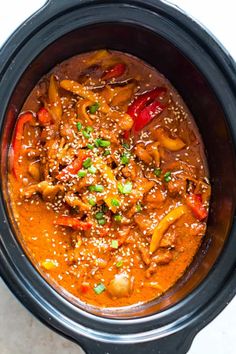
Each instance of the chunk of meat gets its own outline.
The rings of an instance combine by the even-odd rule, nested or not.
[[[149,252],[149,249],[143,246],[144,245],[140,245],[138,246],[143,262],[147,265],[149,265],[151,261],[151,256]]]
[[[146,236],[151,235],[153,231],[153,223],[149,216],[142,213],[139,213],[134,216],[134,220],[138,226],[141,231],[146,233],[145,234]]]
[[[186,179],[174,179],[170,181],[169,181],[167,186],[169,193],[173,196],[180,195],[184,193],[185,193],[186,189]]]
[[[133,279],[129,274],[125,273],[118,273],[120,274],[116,274],[115,276],[110,282],[108,286],[108,291],[112,297],[120,298],[121,297],[129,297],[133,290]]]
[[[73,128],[70,123],[63,122],[60,126],[60,135],[66,139],[68,141],[73,141],[75,138],[75,133]]]
[[[146,206],[147,204],[148,209],[152,209],[159,208],[162,206],[166,199],[166,193],[161,189],[155,189],[151,191],[145,196],[143,201]]]
[[[108,266],[108,261],[106,259],[102,258],[97,258],[95,261],[95,265],[99,268],[103,269],[106,268],[107,264]]]
[[[172,260],[173,256],[170,250],[160,249],[159,248],[156,254],[152,259],[149,267],[146,271],[145,274],[146,278],[150,278],[157,270],[157,266],[160,265],[164,265],[168,264]]]
[[[23,197],[27,198],[27,199],[31,198],[34,194],[40,193],[45,201],[50,201],[54,199],[58,193],[63,191],[65,189],[60,185],[53,185],[51,184],[47,181],[43,181],[39,183],[34,185],[31,185],[25,188],[22,193]]]
[[[158,265],[164,265],[170,263],[173,257],[172,252],[169,250],[161,249],[160,248],[152,258],[152,262],[154,262]]]
[[[160,146],[159,142],[154,142],[156,143],[149,144],[146,149],[147,151],[152,157],[155,163],[156,167],[159,167],[160,166],[160,162],[161,158],[159,150],[159,144]]]
[[[83,211],[87,211],[91,209],[91,207],[90,205],[83,202],[78,196],[71,192],[68,192],[65,196],[65,202],[70,206],[74,208],[77,207],[81,210]]]
[[[160,243],[160,247],[163,248],[174,248],[175,246],[176,237],[176,233],[172,230],[172,232],[170,233],[166,233],[163,237]]]
[[[45,126],[41,133],[40,140],[43,142],[49,141],[54,138],[55,138],[58,133],[57,130],[57,126],[54,124],[49,125]]]
[[[122,175],[123,173],[124,177],[131,179],[132,181],[136,181],[135,180],[137,176],[140,171],[139,172],[139,167],[132,159],[129,164],[130,165],[125,166],[122,170]]]
[[[119,141],[116,134],[111,130],[107,130],[109,129],[102,128],[100,132],[100,137],[108,140],[112,143],[116,145],[119,145]]]
[[[139,144],[135,147],[134,151],[137,157],[141,160],[146,164],[150,164],[152,161],[152,156],[147,151],[144,147],[143,145]]]
[[[140,199],[141,196],[141,200],[146,193],[147,193],[154,187],[155,183],[154,181],[149,180],[146,178],[140,178],[136,180],[136,184],[135,189],[131,192],[133,198]]]

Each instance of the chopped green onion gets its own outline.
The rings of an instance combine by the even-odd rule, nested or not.
[[[103,212],[98,212],[95,214],[95,218],[98,220],[105,218],[104,217],[104,216]]]
[[[98,147],[109,147],[111,143],[109,142],[111,141],[105,140],[99,138],[95,140],[95,145]]]
[[[95,149],[93,148],[95,147],[91,144],[87,144],[87,148],[91,150]]]
[[[107,156],[111,154],[110,150],[106,149],[103,154],[103,156]]]
[[[98,184],[96,185],[92,185],[88,187],[89,191],[94,192],[103,192],[104,190],[104,186]]]
[[[109,147],[111,145],[110,141],[106,140],[101,140],[100,143],[100,147]]]
[[[83,163],[83,167],[87,169],[87,168],[91,167],[92,163],[92,162],[91,158],[87,158]]]
[[[116,207],[120,206],[120,204],[118,200],[116,199],[111,199],[111,202],[112,206],[118,206]]]
[[[88,139],[90,138],[90,133],[86,132],[88,131],[83,130],[82,133],[85,138]]]
[[[90,166],[88,169],[88,172],[92,174],[94,174],[98,171],[97,170],[94,166]]]
[[[136,210],[137,212],[141,212],[142,210],[142,205],[139,203],[137,203],[136,206]]]
[[[92,198],[90,198],[89,197],[88,202],[91,206],[95,206],[96,204],[96,200]]]
[[[77,122],[77,127],[78,131],[81,131],[82,127],[82,126],[81,122]]]
[[[108,212],[109,208],[108,209],[107,205],[103,204],[102,207],[103,214],[104,213]]]
[[[77,175],[78,175],[78,177],[82,178],[86,176],[87,172],[87,171],[84,170],[80,170]]]
[[[162,172],[161,168],[156,168],[154,171],[155,176],[160,177],[160,176]]]
[[[123,143],[122,146],[127,150],[131,149],[130,148],[129,144],[125,143]]]
[[[118,189],[121,194],[130,194],[132,190],[132,182],[129,181],[124,184],[118,183]]]
[[[94,114],[99,108],[99,103],[97,102],[95,103],[89,107],[89,110],[91,114]]]
[[[99,295],[100,294],[107,289],[106,288],[104,285],[104,284],[101,283],[96,286],[94,288],[95,293]]]
[[[115,249],[118,249],[119,245],[118,240],[112,240],[111,243],[111,247]]]
[[[121,268],[123,265],[123,261],[121,260],[117,262],[116,265],[117,268]]]
[[[99,219],[98,222],[99,225],[105,225],[106,224],[106,220],[104,217],[103,219]]]
[[[114,216],[114,220],[117,222],[121,222],[122,220],[122,215],[119,214],[115,214]]]
[[[169,171],[165,173],[164,178],[165,182],[167,182],[171,181],[171,172]]]
[[[85,129],[87,133],[89,133],[93,132],[94,128],[93,130],[93,127],[89,126],[88,125]]]
[[[129,163],[130,159],[130,154],[124,153],[121,157],[121,163],[125,165],[127,165]]]

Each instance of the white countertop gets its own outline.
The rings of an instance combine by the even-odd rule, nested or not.
[[[0,279],[0,354],[82,354],[83,352],[77,345],[61,337],[43,325],[28,312],[14,297],[7,288],[4,283]],[[176,4],[204,24],[224,45],[236,60],[236,44],[235,35],[236,31],[235,18],[235,0],[224,0],[223,2],[210,0],[173,0],[171,2]],[[217,318],[206,327],[197,335],[188,354],[236,354],[236,347],[235,340],[236,332],[236,297]],[[19,24],[45,3],[44,0],[2,0],[0,6],[0,46]]]

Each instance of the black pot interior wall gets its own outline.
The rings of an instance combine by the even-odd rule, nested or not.
[[[234,183],[234,174],[228,174],[224,171],[233,171],[233,154],[229,143],[230,139],[224,113],[212,89],[200,71],[178,49],[163,38],[141,27],[125,24],[100,24],[76,30],[62,37],[45,49],[31,64],[21,78],[12,96],[9,107],[16,107],[17,113],[21,108],[22,104],[33,87],[42,76],[58,63],[76,54],[101,48],[109,48],[127,52],[141,58],[155,67],[166,76],[181,94],[194,116],[204,141],[207,153],[212,186],[212,194],[211,209],[206,237],[194,261],[182,279],[164,296],[146,306],[145,314],[163,309],[180,300],[188,294],[205,278],[221,252],[228,234],[232,217],[233,200],[232,195],[232,187]],[[13,126],[15,117],[9,113],[4,135],[8,140]]]

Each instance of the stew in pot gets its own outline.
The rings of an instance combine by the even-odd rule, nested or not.
[[[120,307],[146,302],[158,297],[174,285],[187,269],[198,249],[205,232],[209,205],[210,191],[207,166],[202,141],[192,116],[181,98],[165,77],[142,61],[127,54],[114,51],[101,50],[72,57],[54,68],[51,72],[40,80],[27,99],[17,120],[9,153],[9,187],[14,214],[24,247],[35,265],[47,279],[86,303],[101,307]]]

